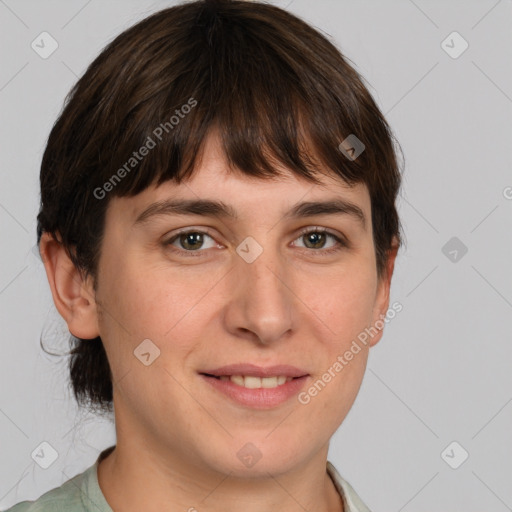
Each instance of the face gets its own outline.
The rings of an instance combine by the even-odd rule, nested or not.
[[[278,474],[296,467],[322,451],[353,405],[364,374],[369,347],[378,341],[380,333],[354,348],[354,340],[385,315],[388,305],[389,282],[377,278],[369,193],[363,184],[349,188],[338,178],[324,176],[318,186],[289,174],[269,182],[230,171],[215,137],[208,138],[202,162],[191,179],[179,185],[169,182],[129,198],[113,198],[108,207],[96,292],[98,328],[112,368],[116,419],[119,431],[155,451],[213,471],[241,474]],[[207,214],[159,211],[151,205],[169,200],[220,200],[236,214],[236,218],[216,212]],[[335,201],[345,205],[336,213],[311,212],[304,216],[290,214],[297,203]],[[228,365],[256,365],[247,367],[221,369]],[[228,375],[253,376],[247,379],[231,379]],[[259,380],[257,374],[278,377]]]

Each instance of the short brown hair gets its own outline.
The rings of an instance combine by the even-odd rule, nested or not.
[[[199,0],[176,5],[151,15],[119,35],[97,57],[69,93],[65,105],[50,134],[43,157],[40,176],[41,200],[37,231],[38,244],[43,231],[57,235],[79,271],[96,279],[106,210],[112,196],[134,196],[151,185],[171,180],[177,183],[192,176],[195,162],[207,134],[215,127],[219,132],[230,165],[249,175],[264,178],[277,176],[276,161],[315,184],[322,167],[335,173],[348,184],[364,183],[368,188],[371,200],[373,230],[378,275],[382,274],[394,238],[400,243],[400,223],[395,203],[401,180],[395,149],[395,138],[360,76],[328,38],[297,17],[280,8],[263,3],[232,0]],[[85,340],[71,337],[70,379],[78,403],[100,411],[112,411],[113,393],[110,368],[101,339]],[[351,135],[363,143],[365,150],[354,160],[340,150],[340,143]],[[141,159],[132,160],[134,151],[145,146],[149,149]]]

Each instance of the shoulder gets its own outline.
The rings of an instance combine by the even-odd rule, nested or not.
[[[49,490],[34,501],[24,501],[17,504],[5,511],[6,512],[77,512],[88,511],[94,509],[94,504],[90,509],[86,504],[89,500],[86,490],[86,483],[91,471],[95,470],[95,466],[91,466],[90,468],[63,483],[60,487]]]
[[[44,494],[34,501],[24,501],[15,505],[4,512],[113,512],[101,490],[98,481],[97,474],[99,462],[111,452],[115,448],[115,444],[102,451],[94,464],[81,473],[66,481],[59,487],[52,489]]]
[[[327,464],[327,471],[333,481],[335,486],[342,498],[345,510],[345,512],[371,512],[369,508],[364,503],[350,484],[345,480],[341,476],[332,463],[328,461]]]

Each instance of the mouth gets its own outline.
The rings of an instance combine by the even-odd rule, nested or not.
[[[250,364],[236,364],[198,372],[202,379],[207,383],[217,392],[239,405],[260,409],[266,409],[278,406],[289,400],[301,390],[310,375],[305,371],[293,366],[285,365],[280,365],[269,367],[261,367]]]
[[[261,377],[250,375],[221,375],[219,376],[205,373],[201,373],[201,375],[219,380],[224,382],[229,381],[236,385],[251,389],[257,389],[261,388],[270,389],[275,388],[293,380],[301,378],[302,377],[289,377],[282,375],[266,377]]]

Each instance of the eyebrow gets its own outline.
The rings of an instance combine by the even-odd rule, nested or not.
[[[235,209],[231,206],[220,201],[205,199],[168,199],[151,204],[142,212],[138,216],[133,226],[146,223],[150,218],[163,215],[195,215],[237,219],[239,218]],[[283,219],[298,218],[305,218],[320,215],[348,215],[353,217],[361,223],[364,230],[366,227],[366,218],[361,208],[355,204],[346,200],[338,198],[322,201],[302,202],[295,205],[284,215]]]

